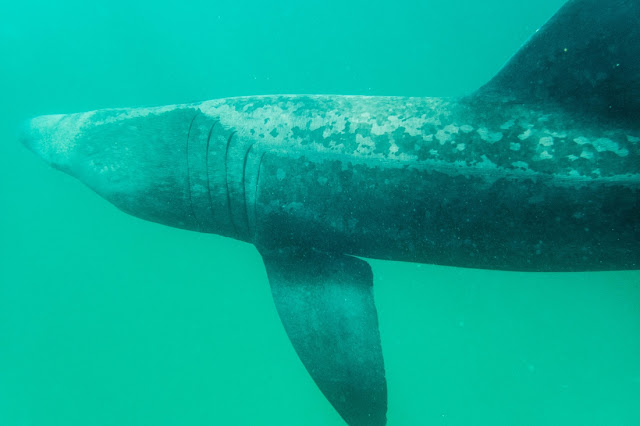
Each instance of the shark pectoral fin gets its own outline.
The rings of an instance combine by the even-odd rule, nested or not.
[[[376,308],[374,304],[371,269],[367,262],[350,256],[321,253],[305,250],[287,249],[283,250],[261,251],[265,264],[275,304],[285,329],[300,359],[322,392],[347,423],[352,426],[377,426],[386,424],[387,395],[386,384]]]

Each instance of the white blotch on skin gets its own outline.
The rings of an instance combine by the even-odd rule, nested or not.
[[[493,169],[497,168],[497,165],[490,160],[486,155],[482,155],[481,157],[482,161],[477,163],[476,166],[480,168]]]
[[[579,145],[582,145],[590,143],[589,139],[585,137],[581,136],[577,138],[574,138],[573,141]]]
[[[516,122],[512,119],[504,123],[500,126],[500,129],[505,130],[507,130],[511,128],[515,123]]]
[[[511,142],[510,145],[510,149],[514,151],[519,151],[521,149],[521,145],[522,144],[518,143]]]
[[[358,146],[356,150],[359,154],[367,155],[373,153],[375,148],[375,144],[371,137],[365,137],[360,134],[356,134],[356,142]]]
[[[600,138],[595,140],[592,144],[597,151],[600,152],[607,151],[615,153],[619,156],[623,157],[627,156],[629,152],[626,148],[621,149],[618,144],[610,139],[606,138]]]
[[[528,163],[521,161],[515,161],[517,162],[512,162],[511,165],[516,168],[526,169],[530,168],[529,167]]]
[[[279,181],[280,181],[284,180],[286,176],[286,172],[282,169],[280,167],[277,171],[277,175],[276,176]]]
[[[322,127],[323,126],[325,122],[324,117],[320,116],[321,115],[317,115],[315,116],[309,120],[308,124],[309,126],[309,130],[314,131]]]
[[[526,129],[522,134],[518,135],[518,137],[521,141],[526,139],[529,138],[532,132],[531,133],[531,129]]]
[[[478,128],[477,132],[481,138],[483,140],[490,143],[494,143],[499,141],[503,138],[503,134],[500,132],[491,132],[486,128]]]
[[[636,143],[640,142],[640,137],[630,136],[632,135],[627,135],[627,141],[632,143]]]
[[[442,145],[451,140],[451,134],[450,134],[446,132],[442,129],[438,130],[435,136],[438,141]]]
[[[455,125],[454,124],[450,124],[446,126],[445,125],[444,130],[448,133],[452,134],[456,134],[459,132],[459,128]]]
[[[453,124],[449,124],[442,129],[438,130],[435,137],[439,142],[442,145],[447,142],[452,141],[452,135],[458,134],[459,128]]]
[[[593,152],[592,152],[588,150],[583,150],[581,154],[580,153],[580,157],[591,160],[594,156]]]
[[[553,137],[541,137],[539,140],[539,144],[546,147],[552,146],[554,144]]]
[[[459,143],[458,145],[457,143],[456,149],[459,151],[463,151],[465,148],[465,144],[463,143]]]
[[[554,138],[558,138],[562,139],[567,137],[567,134],[564,132],[553,132],[549,134]]]
[[[392,141],[389,149],[389,153],[392,154],[396,154],[399,150],[399,148],[396,143]]]
[[[579,157],[575,155],[571,154],[566,157],[571,161],[574,161],[578,159]]]
[[[425,122],[425,114],[421,117],[413,117],[407,118],[403,121],[401,123],[405,130],[405,132],[411,136],[417,136],[422,134],[422,127]]]
[[[335,141],[330,141],[328,146],[329,150],[337,151],[341,151],[344,147],[344,144],[342,143],[338,144],[337,145]]]
[[[372,123],[371,134],[378,136],[383,135],[389,132],[393,132],[391,131],[395,129],[389,129],[387,123],[383,125],[378,125],[375,121]]]
[[[472,126],[468,125],[462,125],[460,128],[460,130],[464,133],[469,133],[475,129]]]
[[[541,160],[545,160],[553,158],[553,156],[554,155],[550,154],[546,149],[539,154],[539,159]]]

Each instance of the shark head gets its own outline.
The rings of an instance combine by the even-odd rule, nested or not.
[[[192,108],[163,108],[106,110],[75,114],[63,114],[39,116],[24,123],[21,134],[21,141],[29,149],[53,167],[75,177],[121,210],[143,219],[181,228],[209,232],[214,232],[218,229],[203,229],[203,224],[195,215],[193,204],[210,206],[214,201],[209,194],[210,189],[223,190],[213,182],[205,182],[209,172],[214,173],[221,168],[219,156],[208,163],[206,169],[202,164],[206,153],[202,149],[189,153],[188,140],[191,124],[196,113]],[[192,159],[191,171],[189,167],[189,154]],[[219,210],[228,210],[223,205]],[[206,227],[214,226],[207,222]]]

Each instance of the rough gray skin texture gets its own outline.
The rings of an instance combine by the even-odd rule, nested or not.
[[[54,165],[74,175],[126,212],[168,225],[229,236],[253,243],[264,249],[296,246],[366,257],[480,268],[535,271],[566,271],[636,269],[640,267],[640,131],[637,126],[573,115],[560,107],[535,107],[493,97],[462,99],[339,96],[259,96],[216,100],[197,104],[155,108],[106,110],[62,116],[46,116],[32,120],[26,134],[27,145]]]

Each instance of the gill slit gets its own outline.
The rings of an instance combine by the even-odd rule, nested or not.
[[[189,154],[189,146],[190,136],[193,124],[196,118],[199,114],[199,112],[192,117],[190,123],[187,136],[186,145],[186,154],[187,176],[187,188],[189,204],[190,211],[193,218],[199,230],[200,230],[201,226],[197,217],[195,214],[192,197],[191,176]]]
[[[263,152],[258,163],[258,169],[256,179],[254,194],[254,206],[253,210],[254,216],[254,233],[253,238],[255,242],[255,235],[257,232],[258,225],[257,218],[257,211],[258,189],[261,169],[261,165],[266,152]]]
[[[246,167],[249,155],[251,151],[255,144],[254,141],[248,148],[244,156],[241,185],[242,185],[243,193],[244,208],[245,218],[246,223],[247,237],[248,237],[250,233],[250,229],[249,218],[246,194],[245,178],[246,176]]]
[[[211,126],[208,135],[206,144],[205,159],[206,178],[207,190],[208,200],[210,209],[210,213],[213,214],[213,204],[211,194],[210,178],[209,169],[209,153],[210,141],[213,129],[219,123],[216,120]]]
[[[236,133],[236,130],[232,131],[227,140],[224,163],[225,165],[225,175],[226,193],[228,212],[229,218],[231,223],[234,230],[235,235],[237,236],[239,235],[237,226],[233,218],[231,203],[231,199],[229,189],[229,184],[228,161],[228,155],[232,139]]]

